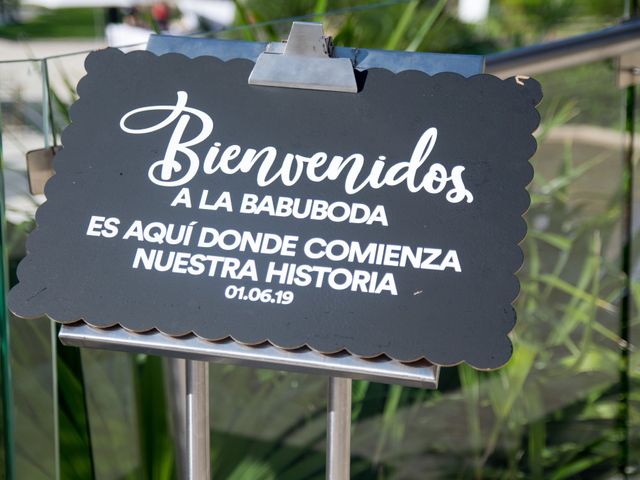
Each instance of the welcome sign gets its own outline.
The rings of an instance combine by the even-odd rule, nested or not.
[[[383,354],[404,362],[423,358],[444,366],[465,361],[477,368],[497,368],[509,359],[512,347],[507,335],[516,322],[512,303],[520,290],[515,274],[523,262],[519,244],[527,231],[522,215],[530,204],[526,188],[533,175],[530,159],[537,145],[532,135],[540,120],[535,108],[542,94],[535,80],[501,80],[486,74],[467,78],[454,74],[395,73],[382,69],[369,69],[357,94],[252,86],[246,82],[254,64],[247,60],[222,61],[212,57],[190,58],[177,54],[128,53],[109,48],[89,55],[78,91],[80,98],[71,109],[72,124],[63,133],[64,150],[55,158],[56,175],[46,184],[47,202],[37,210],[37,228],[28,238],[28,254],[18,268],[19,283],[10,293],[10,307],[18,316],[30,318],[46,315],[63,324],[81,320],[98,327],[117,325],[136,332],[155,329],[176,337],[191,332],[210,341],[229,337],[249,345],[267,341],[282,348],[308,347],[326,353],[344,350],[365,357]]]

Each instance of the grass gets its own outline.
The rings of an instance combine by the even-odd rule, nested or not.
[[[44,10],[38,15],[31,19],[24,22],[4,25],[0,25],[0,37],[16,40],[47,38],[92,38],[104,35],[104,13],[102,9],[84,8],[69,8],[67,9]]]

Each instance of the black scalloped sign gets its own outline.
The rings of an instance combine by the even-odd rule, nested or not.
[[[98,327],[117,325],[138,332],[154,329],[176,337],[190,332],[209,340],[228,338],[250,345],[267,341],[286,349],[305,345],[324,353],[346,350],[360,356],[385,355],[404,362],[424,358],[444,366],[464,361],[480,369],[498,368],[510,358],[512,348],[508,335],[516,322],[512,304],[520,288],[515,274],[524,260],[518,244],[527,232],[522,216],[530,203],[526,187],[534,174],[528,161],[537,147],[532,133],[540,121],[535,107],[542,97],[538,82],[521,77],[504,80],[485,74],[469,78],[447,73],[431,76],[411,70],[397,74],[381,69],[369,70],[358,94],[253,86],[246,83],[254,63],[246,60],[221,61],[212,57],[189,58],[176,54],[128,53],[109,49],[90,54],[71,113],[72,123],[63,133],[64,150],[55,158],[55,174],[46,185],[47,202],[37,210],[37,228],[28,238],[28,254],[18,267],[19,284],[10,291],[10,309],[25,319],[46,315],[62,324],[81,320]]]

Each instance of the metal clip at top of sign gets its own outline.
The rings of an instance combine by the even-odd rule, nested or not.
[[[322,24],[305,22],[294,22],[287,41],[268,44],[266,49],[258,58],[248,80],[249,84],[267,86],[356,93],[358,90],[353,66],[350,60],[346,58],[331,58],[333,49],[331,38],[325,36]]]

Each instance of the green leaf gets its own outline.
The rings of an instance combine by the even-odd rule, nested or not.
[[[528,233],[530,237],[541,240],[563,251],[567,251],[571,247],[573,240],[565,235],[556,234],[556,233],[538,231],[536,230],[532,230]]]
[[[418,49],[432,28],[434,24],[443,11],[449,0],[439,0],[437,4],[434,6],[416,34],[405,50],[413,52]]]
[[[238,17],[237,21],[238,25],[243,26],[250,27],[254,23],[250,21],[251,15],[251,11],[243,3],[238,0],[233,0],[234,4],[236,8],[236,13]],[[245,28],[241,30],[246,41],[257,41],[256,36],[252,28]]]
[[[594,301],[598,307],[611,312],[615,312],[616,310],[615,306],[601,298],[594,298],[591,294],[581,290],[563,279],[547,274],[543,274],[536,278],[536,280],[549,285],[570,295],[589,302]]]
[[[323,20],[323,15],[326,11],[327,10],[328,0],[316,0],[316,3],[313,12],[315,15],[313,19],[314,22],[322,22]]]
[[[80,352],[78,348],[58,345],[57,362],[59,409],[60,470],[61,479],[77,480],[95,479],[95,475],[87,410]]]
[[[145,471],[143,478],[150,480],[171,480],[174,476],[174,448],[169,429],[167,416],[168,406],[165,399],[164,381],[162,362],[160,357],[139,355],[134,377],[136,382],[138,403],[139,433],[141,445],[140,450],[144,459],[143,463]]]
[[[395,50],[406,32],[414,16],[415,11],[419,4],[419,0],[411,0],[406,6],[401,17],[389,38],[385,46],[385,49],[390,50]]]

